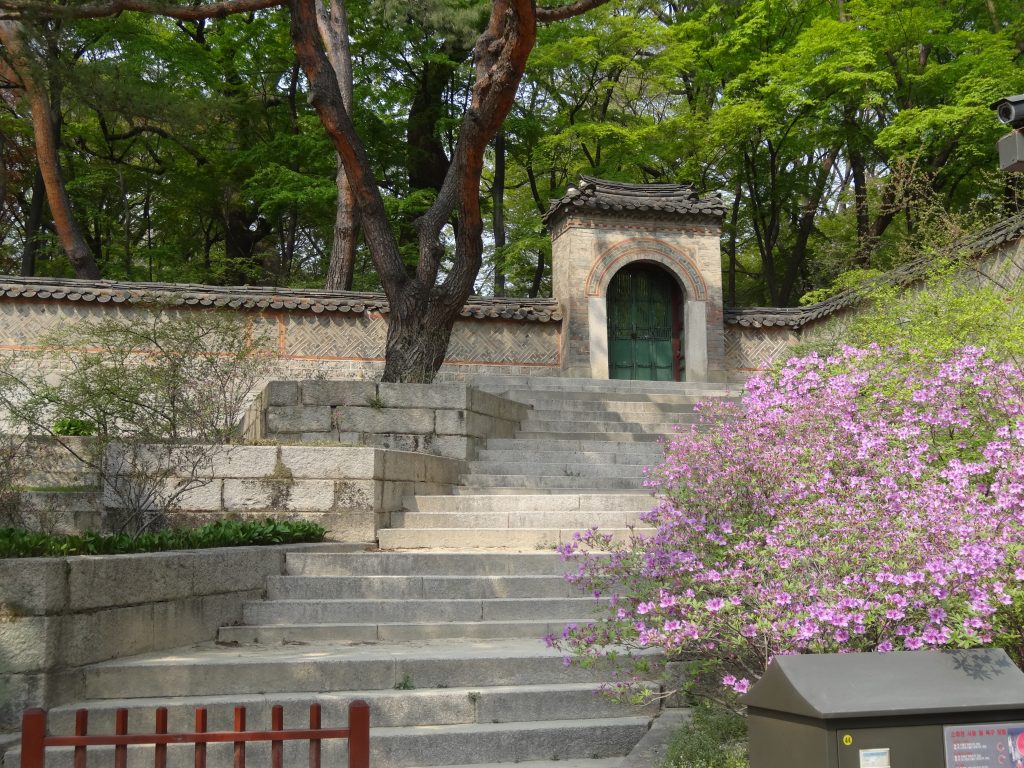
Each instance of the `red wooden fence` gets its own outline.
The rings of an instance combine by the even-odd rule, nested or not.
[[[283,741],[309,740],[309,768],[321,768],[321,740],[341,738],[348,739],[348,768],[369,768],[369,705],[359,699],[348,706],[348,728],[322,728],[321,723],[321,704],[310,705],[308,728],[284,729],[282,705],[272,707],[271,731],[251,731],[246,729],[246,707],[235,707],[234,730],[215,732],[207,731],[207,708],[197,708],[195,712],[195,731],[190,733],[168,733],[167,708],[156,709],[154,733],[128,734],[128,710],[117,709],[115,719],[115,733],[111,735],[88,735],[88,710],[82,709],[76,711],[75,736],[47,736],[47,712],[37,708],[27,710],[23,716],[21,746],[21,768],[45,768],[46,747],[74,747],[74,768],[86,768],[86,749],[91,746],[114,746],[114,768],[126,768],[128,745],[154,745],[153,768],[166,768],[167,744],[195,744],[195,768],[206,768],[207,744],[229,742],[234,744],[233,768],[245,768],[247,742],[271,742],[271,768],[283,768]]]

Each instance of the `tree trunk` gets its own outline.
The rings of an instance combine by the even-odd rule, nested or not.
[[[448,84],[458,65],[457,61],[428,60],[424,65],[419,77],[409,112],[407,126],[407,172],[410,186],[413,190],[426,189],[440,190],[448,171],[449,159],[437,134],[437,128],[445,113],[444,94]],[[455,54],[460,62],[465,55],[465,51],[459,51]]]
[[[814,228],[814,222],[826,188],[828,179],[833,170],[840,151],[840,146],[829,150],[820,163],[821,172],[816,182],[812,197],[803,205],[804,209],[799,221],[796,241],[791,251],[779,297],[781,302],[775,306],[788,306],[794,288],[807,255],[808,243]]]
[[[381,381],[388,382],[431,383],[443,363],[451,335],[460,307],[454,312],[447,310],[444,304],[431,300],[430,291],[415,285],[410,285],[404,296],[396,303],[391,304],[386,345],[386,362]]]
[[[506,295],[506,278],[503,262],[506,243],[506,235],[504,215],[505,167],[506,154],[504,129],[500,129],[495,137],[495,164],[494,177],[491,191],[492,195],[493,217],[493,233],[495,245],[494,260],[494,295],[501,298]]]
[[[358,232],[358,218],[354,195],[349,185],[343,163],[338,155],[337,160],[336,183],[338,197],[332,245],[325,287],[329,290],[351,290],[353,279]]]
[[[22,39],[21,25],[11,21],[0,21],[0,43],[8,50],[12,66],[16,71],[29,99],[37,159],[53,219],[61,244],[75,271],[76,277],[83,279],[100,279],[100,273],[92,252],[82,235],[74,218],[60,167],[56,136],[48,97],[32,75],[33,63]]]
[[[733,307],[737,306],[736,287],[737,257],[738,222],[738,217],[742,199],[743,185],[738,182],[734,195],[730,221],[730,228],[728,253],[727,305]]]
[[[240,285],[252,283],[254,276],[258,278],[259,269],[263,266],[256,258],[256,250],[259,243],[271,233],[272,227],[266,220],[253,217],[237,207],[229,207],[224,211],[225,257],[228,266],[222,279],[225,285]],[[251,228],[255,222],[255,229]]]
[[[874,248],[874,244],[871,239],[865,157],[860,144],[857,132],[856,111],[851,107],[846,107],[844,118],[848,159],[853,179],[857,238],[857,246],[850,265],[855,268],[866,268],[869,264],[870,255]]]
[[[868,204],[868,193],[867,189],[864,154],[858,149],[852,146],[849,151],[849,157],[854,185],[855,208],[857,231],[857,248],[851,265],[858,268],[865,268],[869,266],[870,256],[874,248],[871,233]]]
[[[25,242],[22,260],[21,276],[34,276],[36,271],[36,265],[40,231],[43,217],[45,197],[45,189],[41,169],[37,166],[34,176],[32,190],[32,197],[25,229]]]
[[[431,207],[416,222],[419,250],[414,276],[408,274],[389,221],[368,154],[343,103],[337,77],[315,37],[317,0],[289,0],[293,44],[310,84],[309,98],[342,160],[359,209],[364,237],[391,305],[384,377],[386,381],[432,381],[442,364],[451,330],[473,286],[481,265],[483,224],[479,196],[485,151],[511,107],[529,55],[535,43],[537,17],[557,19],[554,13],[577,14],[604,0],[586,0],[541,14],[530,0],[493,0],[486,30],[479,36],[474,49],[475,78],[470,100],[444,180]],[[456,214],[454,263],[442,281],[440,271],[445,249],[441,234]]]
[[[336,219],[325,287],[330,290],[350,290],[352,286],[358,231],[358,213],[354,194],[349,184],[341,155],[336,153],[336,180],[337,198]],[[317,25],[327,58],[336,76],[344,109],[351,115],[354,84],[347,14],[342,0],[331,0],[329,11],[322,3],[317,6]]]

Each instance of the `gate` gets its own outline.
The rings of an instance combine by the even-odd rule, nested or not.
[[[616,273],[610,282],[607,295],[609,378],[638,380],[667,381],[680,380],[681,354],[680,291],[672,275],[656,267],[641,264],[628,266]]]

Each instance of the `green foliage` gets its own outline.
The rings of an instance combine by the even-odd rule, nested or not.
[[[694,182],[704,192],[722,191],[738,212],[725,220],[729,304],[791,304],[812,291],[827,290],[849,270],[886,269],[899,261],[905,243],[929,237],[922,209],[930,200],[953,211],[981,201],[996,215],[1013,208],[1021,187],[984,172],[996,166],[994,144],[1003,130],[986,106],[996,97],[1024,91],[1024,8],[1019,0],[951,4],[928,0],[847,0],[841,4],[801,0],[670,4],[620,0],[563,23],[542,25],[515,105],[506,122],[505,224],[509,245],[500,253],[489,247],[478,288],[485,291],[495,268],[506,275],[509,295],[550,292],[550,247],[538,217],[581,173],[639,182]],[[335,154],[305,93],[306,84],[294,64],[286,10],[278,8],[200,22],[180,23],[139,14],[38,26],[33,47],[60,114],[61,158],[74,210],[106,278],[320,286],[331,248],[335,195]],[[364,1],[347,3],[356,65],[353,120],[366,145],[406,261],[415,262],[414,222],[436,193],[411,182],[414,148],[409,132],[427,135],[439,155],[451,156],[471,77],[471,50],[490,4],[478,0]],[[25,103],[0,101],[0,203],[0,269],[16,271],[28,223],[34,167]],[[43,222],[36,274],[70,275],[70,265]],[[354,287],[379,289],[365,246],[360,245]],[[481,196],[494,178],[489,157]],[[903,168],[920,184],[914,188],[902,182]],[[851,170],[863,167],[861,190]]]
[[[1024,282],[1016,278],[1017,266],[1007,262],[987,273],[978,272],[975,264],[946,259],[937,259],[924,283],[904,289],[885,283],[872,287],[864,306],[847,316],[833,319],[815,336],[801,346],[797,353],[809,350],[831,355],[844,343],[856,346],[875,344],[890,351],[894,364],[914,364],[945,359],[955,350],[968,346],[982,347],[996,360],[1024,363]]]
[[[5,370],[7,394],[0,394],[13,417],[25,426],[61,435],[96,434],[107,439],[132,439],[142,442],[193,441],[228,442],[244,400],[267,367],[270,352],[265,338],[252,330],[246,320],[227,312],[179,311],[155,307],[148,311],[69,325],[41,339],[43,349],[32,357],[57,363],[64,373],[55,384],[31,369],[22,374],[16,362]]]
[[[698,702],[691,710],[691,718],[675,735],[659,768],[748,768],[746,733],[746,721],[741,715],[720,705],[705,699]]]
[[[327,533],[321,526],[305,521],[279,521],[268,518],[262,521],[247,521],[223,520],[193,529],[169,529],[132,536],[125,534],[105,535],[89,532],[78,535],[52,535],[13,528],[0,528],[0,557],[9,558],[112,554],[121,554],[221,547],[285,544],[322,541]]]
[[[805,306],[823,301],[845,290],[855,290],[870,286],[872,282],[876,280],[884,274],[882,271],[874,269],[858,269],[841,273],[833,282],[831,286],[808,292],[800,298],[799,305]]]
[[[94,436],[97,432],[97,428],[96,424],[90,421],[73,417],[63,417],[56,420],[52,427],[52,434],[59,436]]]

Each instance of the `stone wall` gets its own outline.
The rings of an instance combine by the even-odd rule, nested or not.
[[[56,281],[43,292],[37,286],[9,285],[15,278],[0,277],[0,353],[36,349],[42,337],[66,324],[95,321],[108,316],[132,317],[156,304],[168,315],[184,312],[204,311],[210,306],[241,311],[250,320],[254,335],[264,339],[278,357],[272,378],[376,379],[382,371],[389,313],[372,309],[371,293],[361,305],[350,297],[345,309],[329,312],[312,301],[269,302],[252,300],[245,288],[231,289],[223,305],[210,301],[183,302],[170,285],[138,295],[134,302],[127,288],[113,288],[101,282]],[[437,381],[463,381],[477,374],[502,374],[542,376],[560,374],[560,314],[551,300],[536,300],[540,313],[527,301],[527,310],[484,304],[455,323],[446,360]],[[183,292],[199,288],[214,289],[200,286],[179,286]],[[258,308],[263,304],[283,304],[280,308]]]
[[[220,519],[265,518],[310,520],[324,526],[335,541],[374,543],[377,529],[390,525],[390,513],[401,509],[403,498],[415,494],[446,494],[457,481],[463,465],[460,461],[439,456],[363,447],[290,445],[232,446],[202,473],[208,482],[183,496],[168,515],[171,526],[195,527]],[[108,494],[105,506],[112,508],[118,502]]]
[[[0,559],[0,732],[16,730],[22,710],[28,706],[50,707],[85,697],[82,666],[114,658],[183,646],[215,638],[218,627],[242,621],[242,602],[263,597],[267,576],[284,573],[285,552],[300,549],[337,549],[330,544],[274,547],[249,547],[128,555],[51,558]]]
[[[464,465],[459,459],[369,447],[291,445],[234,445],[216,449],[209,464],[196,473],[202,484],[184,493],[168,514],[168,524],[177,527],[196,527],[219,519],[272,518],[287,520],[303,519],[323,525],[335,541],[374,543],[377,529],[389,525],[391,512],[401,509],[403,497],[415,494],[447,494],[457,482]],[[18,525],[54,533],[79,533],[86,529],[110,532],[121,518],[120,499],[110,486],[122,482],[116,476],[102,480],[60,448],[53,448],[54,467],[43,478],[58,476],[66,482],[78,478],[79,485],[63,484],[60,490],[38,490],[24,495],[27,506]]]
[[[286,442],[338,442],[428,453],[460,459],[474,459],[480,441],[489,437],[511,437],[529,410],[528,406],[462,385],[426,385],[361,382],[307,381],[272,381],[261,394],[243,422],[243,432],[249,440],[265,439]]]

